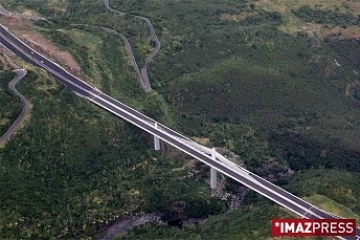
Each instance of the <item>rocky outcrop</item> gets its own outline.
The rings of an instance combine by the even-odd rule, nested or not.
[[[290,178],[294,173],[295,172],[288,167],[283,165],[273,158],[272,158],[266,163],[264,163],[262,168],[260,169],[255,169],[255,172],[260,176],[271,182],[275,182],[281,180],[286,180]]]

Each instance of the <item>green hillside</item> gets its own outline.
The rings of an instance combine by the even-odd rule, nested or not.
[[[340,22],[328,23],[317,23],[318,30],[308,30],[308,20],[297,16],[296,12],[305,3],[298,1],[286,4],[280,1],[274,1],[267,5],[260,1],[228,1],[224,2],[210,1],[203,2],[173,1],[159,2],[141,1],[136,4],[131,1],[114,1],[112,5],[121,10],[150,17],[153,22],[162,42],[162,49],[150,67],[153,86],[176,111],[180,129],[187,134],[206,136],[222,127],[224,123],[238,125],[240,129],[244,123],[249,123],[261,137],[271,147],[271,155],[285,161],[294,169],[307,169],[312,166],[319,167],[338,168],[354,171],[360,171],[359,154],[359,136],[358,86],[357,82],[358,76],[360,48],[356,39],[347,38],[347,32],[337,31],[339,25],[346,31],[348,24]],[[290,18],[298,23],[298,31],[294,32],[284,31]],[[313,17],[320,16],[326,10],[325,6],[315,5],[314,9]],[[349,5],[344,11],[351,17],[356,18]],[[340,34],[325,34],[332,29]],[[244,149],[233,149],[240,154]],[[337,3],[329,3],[329,9]],[[353,31],[355,35],[358,29]]]

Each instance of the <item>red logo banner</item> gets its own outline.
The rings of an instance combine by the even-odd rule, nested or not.
[[[295,237],[304,236],[356,236],[356,219],[292,219],[289,218],[285,219],[272,219],[272,235],[275,236],[297,236]]]

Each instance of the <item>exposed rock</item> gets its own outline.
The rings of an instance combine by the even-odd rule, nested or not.
[[[289,168],[282,165],[277,161],[273,158],[270,158],[268,162],[263,164],[262,173],[260,176],[271,182],[275,182],[279,180],[286,180],[290,178],[294,173],[294,171]]]
[[[241,205],[243,202],[249,191],[249,189],[248,188],[243,186],[239,186],[238,193],[234,194],[236,195],[231,195],[231,199],[229,199],[230,201],[228,203],[229,210],[239,209],[241,206]]]
[[[146,224],[144,223],[152,222],[156,222],[161,223],[161,217],[154,214],[139,215],[137,214],[132,216],[127,216],[117,220],[112,224],[106,227],[106,230],[102,231],[100,235],[96,238],[99,240],[110,240],[121,235],[134,228]]]

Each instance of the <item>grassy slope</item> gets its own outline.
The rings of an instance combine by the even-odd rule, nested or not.
[[[356,218],[358,223],[360,220],[360,215],[355,213],[350,209],[343,205],[336,202],[337,201],[332,200],[327,197],[326,197],[322,195],[316,194],[308,197],[304,197],[304,199],[326,211],[345,218]]]
[[[360,196],[358,190],[360,186],[360,178],[359,174],[347,173],[347,172],[331,170],[314,170],[307,172],[300,172],[295,175],[291,182],[289,186],[290,189],[293,189],[294,193],[301,196],[305,196],[309,197],[313,196],[313,200],[316,202],[321,202],[321,197],[314,196],[314,194],[319,194],[324,196],[323,200],[329,198],[345,206],[357,214],[360,212]],[[328,204],[332,204],[331,202]]]
[[[85,73],[92,78],[95,82],[104,92],[113,96],[122,101],[132,104],[136,103],[143,96],[132,71],[132,67],[128,62],[127,55],[124,49],[121,39],[111,34],[106,34],[101,31],[94,31],[91,33],[85,30],[74,28],[65,29],[57,28],[44,28],[40,31],[47,37],[58,46],[71,53],[80,64]]]

